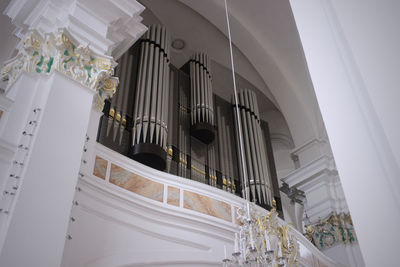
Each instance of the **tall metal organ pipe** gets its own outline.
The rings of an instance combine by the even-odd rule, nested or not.
[[[260,123],[260,118],[256,95],[253,91],[247,90],[238,91],[238,102],[239,113],[243,126],[244,155],[246,168],[248,171],[248,183],[250,186],[251,199],[258,204],[272,206],[272,198],[273,194],[268,169],[267,157],[265,147],[265,142]],[[233,105],[234,113],[236,115],[236,105]],[[240,172],[242,183],[243,184],[242,172]],[[238,136],[236,137],[238,147],[239,146],[238,141]],[[238,135],[238,131],[236,129],[236,135]]]
[[[109,112],[106,136],[109,136],[111,128],[113,128],[113,142],[118,141],[120,146],[124,135],[124,131],[127,125],[128,109],[128,103],[129,95],[131,84],[132,68],[134,59],[132,55],[129,50],[125,53],[124,53],[118,61],[118,66],[115,74],[119,77],[120,82],[118,86],[117,90],[115,94],[111,100],[111,104]],[[117,141],[118,133],[120,135]]]
[[[133,115],[132,144],[132,150],[130,155],[133,159],[160,170],[164,170],[166,166],[167,136],[168,132],[167,128],[169,87],[169,36],[164,25],[151,25],[141,41],[141,45],[139,65],[139,70]]]
[[[222,188],[227,191],[234,193],[235,189],[234,175],[233,156],[232,154],[234,149],[232,147],[231,132],[231,128],[228,123],[228,121],[221,111],[221,109],[218,105],[216,108],[216,116],[218,128],[217,135],[219,154],[220,167],[220,171],[222,175]]]
[[[212,81],[210,65],[211,61],[207,55],[203,53],[195,53],[189,62],[191,85],[191,133],[205,144],[209,144],[215,139],[214,126],[214,106],[212,88]]]

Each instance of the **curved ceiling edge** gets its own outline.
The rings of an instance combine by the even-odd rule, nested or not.
[[[230,13],[230,18],[233,41],[234,45],[246,56],[267,85],[271,92],[275,103],[286,119],[296,145],[300,144],[306,140],[316,136],[315,129],[317,129],[314,121],[309,115],[305,106],[299,97],[294,87],[283,72],[276,60],[266,49],[267,45],[262,45],[256,37],[252,35],[252,31],[248,30],[234,14]],[[223,1],[207,0],[200,1],[186,0],[178,0],[201,15],[216,27],[226,36],[226,23],[225,16],[221,16],[224,12]],[[267,92],[263,92],[269,97]]]

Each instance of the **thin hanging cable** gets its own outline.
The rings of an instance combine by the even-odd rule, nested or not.
[[[227,4],[227,0],[224,0],[225,4],[226,19],[227,21],[228,32],[230,51],[231,65],[232,69],[232,73],[234,92],[235,105],[236,105],[237,124],[239,135],[240,152],[242,165],[243,175],[243,179],[245,190],[245,197],[246,201],[249,201],[248,192],[247,177],[247,173],[244,159],[243,150],[244,152],[242,136],[241,121],[239,114],[239,108],[238,104],[237,93],[235,77],[234,61],[233,58],[232,45],[231,34],[229,18]],[[248,208],[248,216],[249,214],[249,206]]]

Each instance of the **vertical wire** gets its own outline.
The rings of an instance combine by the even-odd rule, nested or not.
[[[246,168],[244,160],[243,149],[242,131],[241,126],[241,120],[239,114],[239,109],[238,104],[237,93],[235,77],[235,73],[233,56],[232,47],[231,33],[230,26],[229,17],[227,5],[227,1],[225,0],[224,0],[225,6],[226,19],[227,23],[228,31],[229,42],[232,73],[233,84],[234,90],[234,96],[236,109],[237,119],[237,123],[239,135],[240,152],[242,165],[243,178],[244,182],[245,192],[245,200],[249,202],[247,180],[248,180]],[[249,216],[249,210],[248,211],[247,210]],[[248,208],[249,209],[249,205]]]

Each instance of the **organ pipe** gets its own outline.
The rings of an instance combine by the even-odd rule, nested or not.
[[[179,172],[182,177],[189,177],[188,164],[187,160],[187,156],[189,153],[189,140],[188,138],[189,134],[187,128],[189,122],[188,117],[188,97],[184,90],[179,89],[179,104],[178,102],[179,110],[179,118],[178,127],[179,145],[178,143],[179,151]]]
[[[141,41],[141,47],[139,69],[139,73],[137,81],[133,118],[132,141],[132,152],[131,156],[138,161],[158,169],[164,170],[166,162],[167,140],[167,128],[169,87],[169,36],[164,26],[160,25],[151,25]]]
[[[127,124],[132,126],[131,146],[128,153],[133,159],[155,168],[165,170],[167,145],[169,146],[170,160],[176,160],[177,164],[173,166],[173,173],[185,177],[214,186],[221,186],[219,179],[217,183],[217,168],[222,175],[222,189],[234,193],[236,170],[242,176],[242,164],[234,164],[235,154],[240,159],[238,131],[236,126],[237,114],[233,112],[234,126],[231,125],[232,115],[224,105],[228,104],[217,99],[215,109],[210,70],[210,58],[203,53],[195,53],[182,70],[191,77],[188,81],[182,72],[176,82],[177,86],[170,85],[169,49],[168,34],[164,26],[153,24],[145,34],[140,42],[117,60],[116,74],[120,81],[117,91],[110,101],[110,105],[104,118],[107,128],[103,127],[106,135],[114,146],[122,145]],[[244,167],[248,174],[248,183],[251,200],[261,205],[272,205],[273,196],[272,185],[269,175],[268,162],[263,131],[261,127],[259,110],[255,93],[249,90],[243,90],[238,93],[239,107],[239,115],[242,123]],[[198,138],[193,130],[211,131],[214,136],[214,124],[218,125],[216,134],[217,142]],[[208,146],[193,156],[191,149],[191,134]],[[168,135],[167,121],[173,121],[177,113],[179,117],[178,123],[174,123],[173,134]],[[172,105],[168,102],[169,98],[177,100],[179,109],[176,114],[176,102]],[[181,83],[181,77],[190,83]],[[171,86],[178,89],[169,90]],[[170,165],[167,171],[171,171]],[[175,67],[172,72],[176,73]]]
[[[243,134],[244,148],[243,155],[245,159],[245,167],[248,172],[248,183],[250,187],[251,196],[253,201],[261,205],[267,205],[272,206],[272,195],[270,179],[268,173],[264,139],[261,128],[258,105],[255,93],[249,90],[243,90],[238,92],[238,101],[239,115],[241,119],[243,127]],[[244,185],[242,172],[240,172],[242,183]],[[236,105],[233,105],[234,110],[236,115]],[[236,137],[238,147],[239,145],[238,140],[238,136]],[[238,134],[237,129],[235,134]]]
[[[133,64],[133,57],[128,50],[117,62],[119,64],[116,71],[116,75],[119,77],[120,82],[118,86],[117,90],[115,94],[111,100],[111,106],[109,111],[108,118],[107,130],[106,135],[108,136],[112,127],[113,131],[112,139],[115,143],[117,140],[119,145],[121,145],[125,130],[127,121],[127,116],[130,114],[127,114],[129,94],[130,89],[131,85],[131,76]],[[118,133],[120,138],[117,139]]]
[[[191,85],[191,131],[193,135],[204,143],[209,144],[213,141],[215,136],[213,127],[214,125],[214,109],[212,89],[210,62],[211,62],[208,56],[203,53],[195,53],[189,62]]]
[[[233,152],[231,136],[231,129],[227,122],[227,118],[223,115],[219,106],[217,106],[216,109],[217,113],[216,114],[218,129],[217,133],[219,153],[220,165],[220,170],[222,174],[223,184],[223,189],[227,191],[233,192],[235,191],[234,182],[234,170],[232,152]]]

